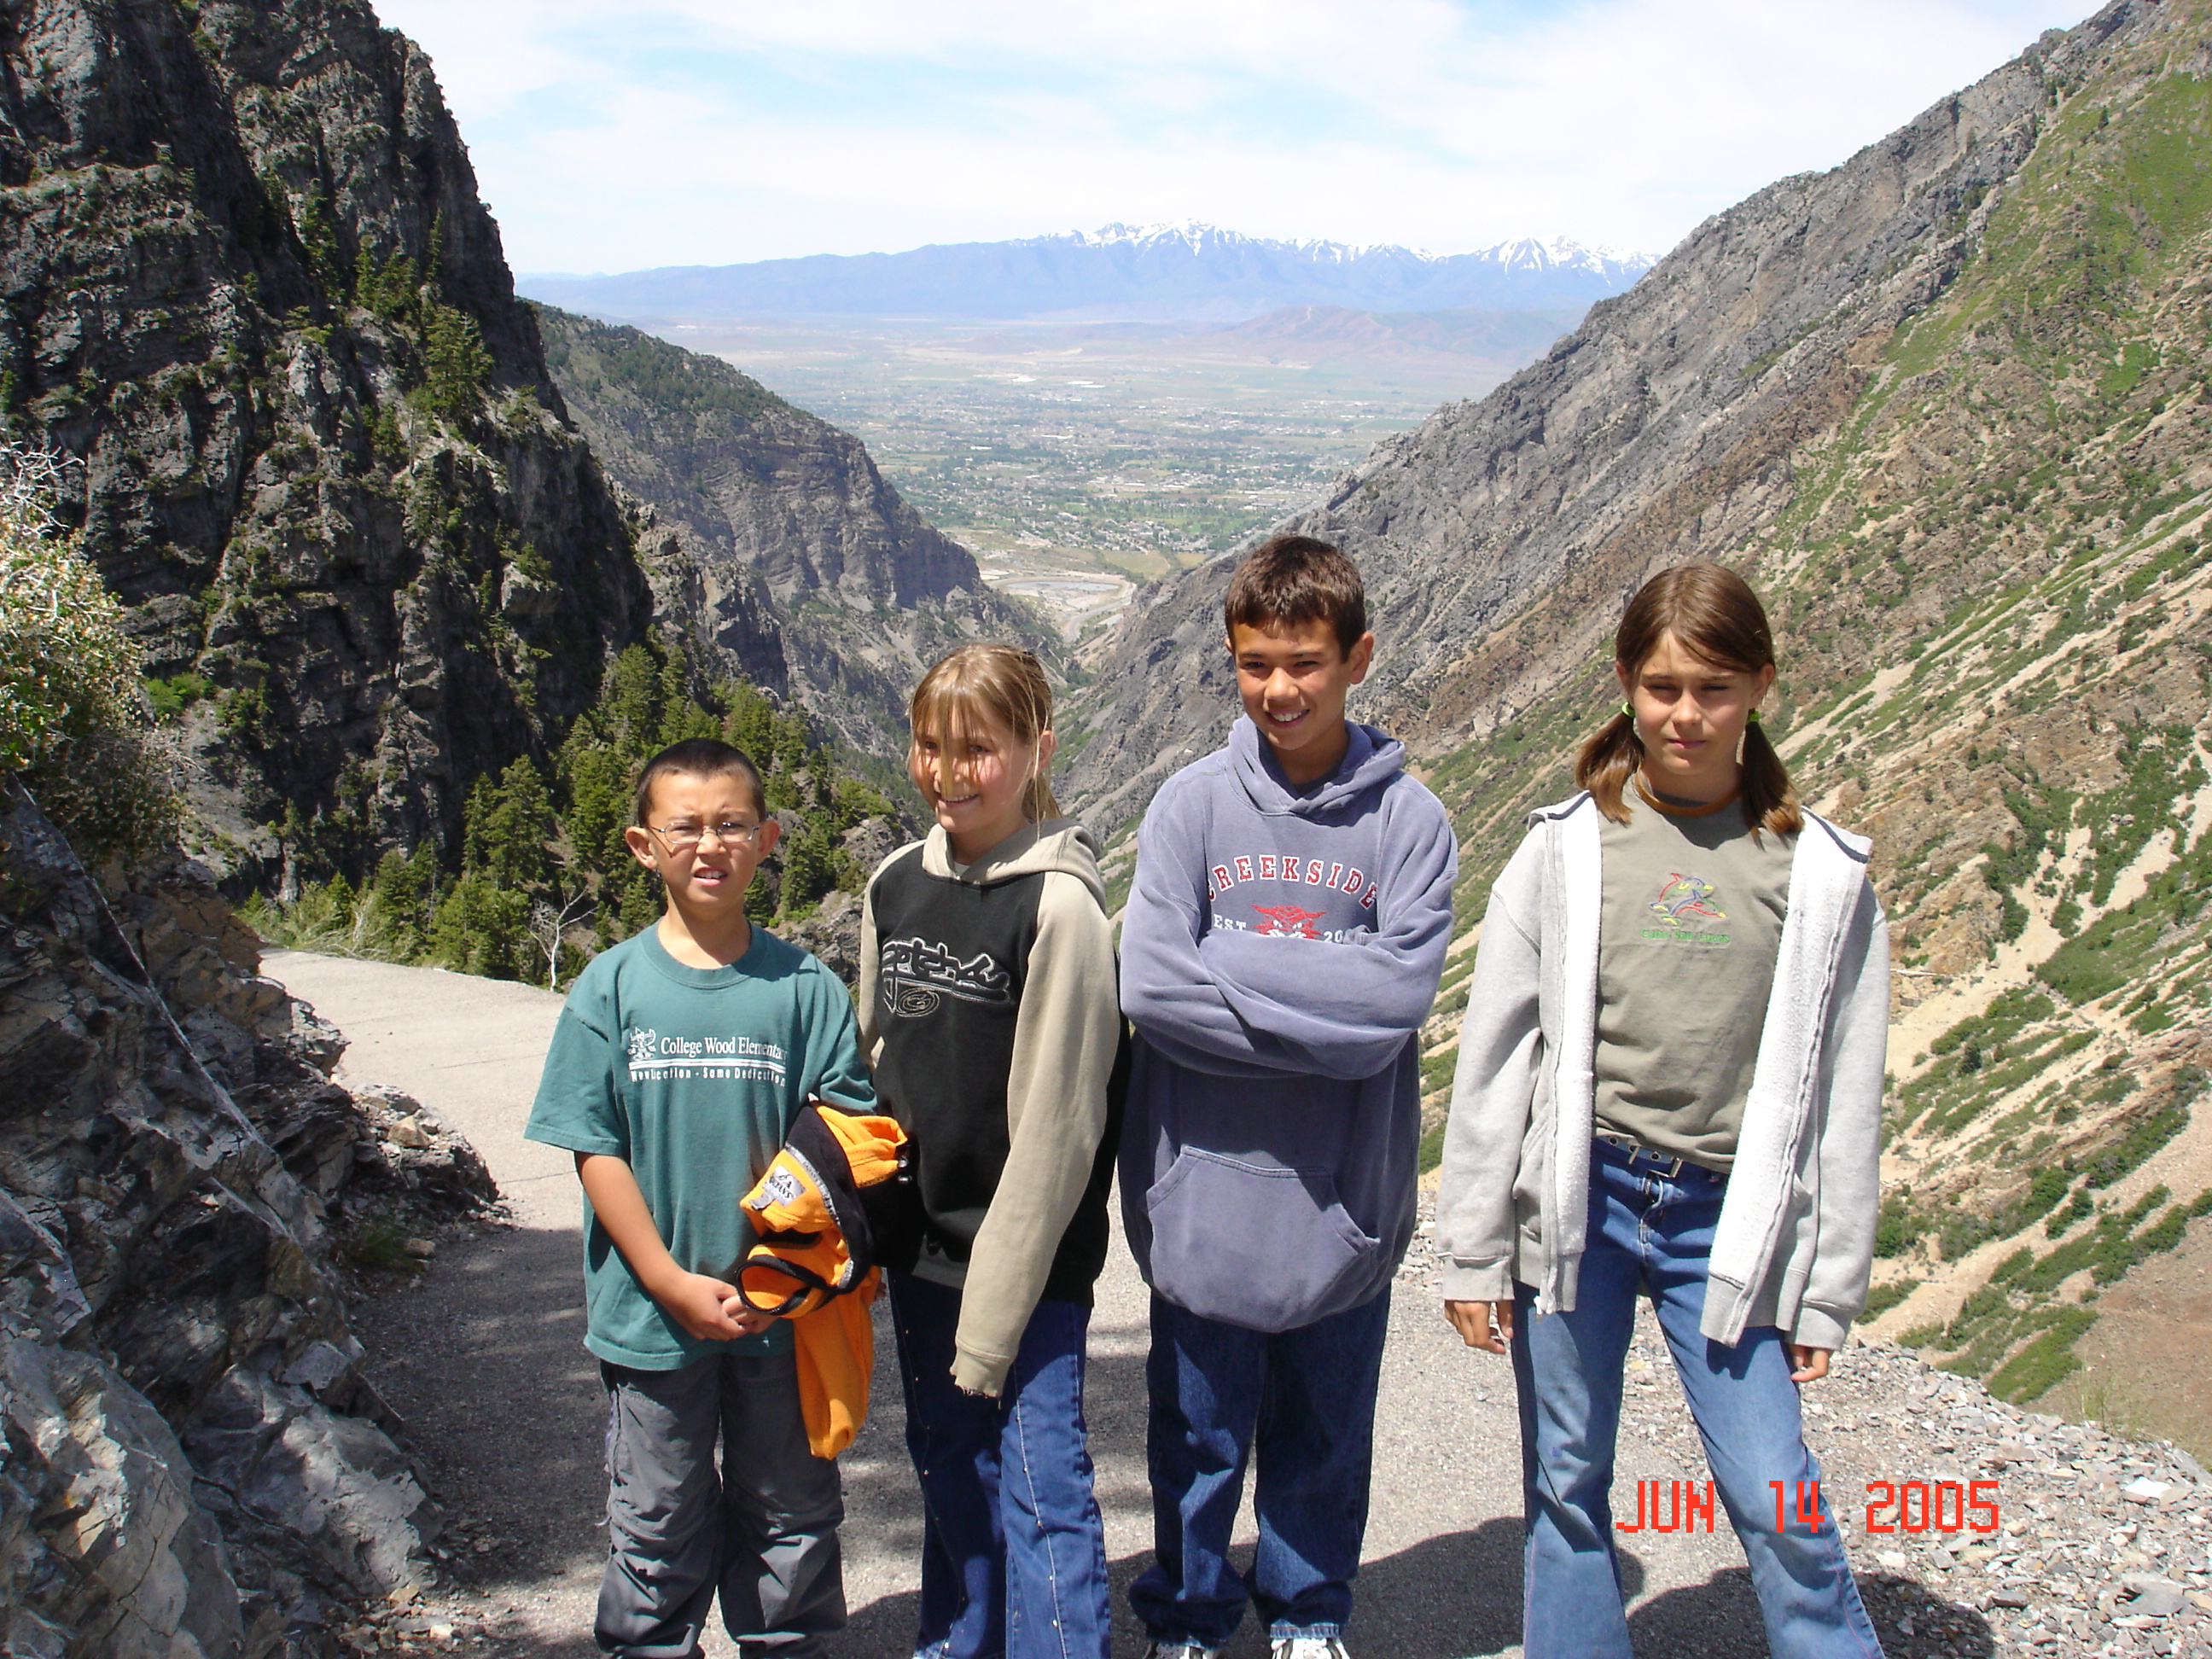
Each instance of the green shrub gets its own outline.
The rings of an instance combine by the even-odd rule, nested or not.
[[[2135,1125],[2119,1142],[2098,1154],[2086,1165],[2085,1185],[2095,1188],[2108,1187],[2134,1170],[2186,1127],[2191,1114],[2186,1107],[2178,1103],[2166,1107]]]
[[[1903,1302],[1924,1281],[1915,1278],[1898,1280],[1873,1287],[1869,1293],[1861,1318],[1868,1320],[1875,1319]]]
[[[2045,1224],[2046,1237],[2055,1238],[2075,1222],[2091,1213],[2094,1205],[2085,1188],[2076,1190],[2069,1206],[2052,1216]]]
[[[1926,1228],[1923,1219],[1911,1207],[1908,1194],[1899,1194],[1883,1199],[1880,1211],[1873,1253],[1879,1257],[1893,1257],[1902,1254],[1916,1243]]]
[[[135,845],[169,842],[180,823],[182,808],[174,750],[151,726],[142,690],[140,653],[125,632],[121,608],[81,551],[76,534],[62,532],[53,514],[64,480],[64,462],[44,452],[0,441],[0,774],[15,774],[82,850],[96,858]]]
[[[2020,1351],[1989,1380],[1990,1392],[2014,1404],[2024,1404],[2038,1398],[2082,1365],[2074,1351],[2075,1343],[2096,1322],[2096,1311],[2075,1306],[2058,1310],[2051,1326]]]
[[[196,702],[212,697],[215,689],[210,682],[200,674],[188,671],[166,679],[149,677],[143,682],[147,700],[157,721],[174,720]]]
[[[1423,1133],[1418,1148],[1418,1169],[1424,1174],[1441,1164],[1447,1126],[1447,1120],[1440,1120]],[[1867,1316],[1872,1317],[1872,1310]]]

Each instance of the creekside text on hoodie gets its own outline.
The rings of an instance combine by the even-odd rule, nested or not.
[[[1364,1302],[1385,1285],[1411,1237],[1419,1115],[1418,1030],[1432,1006],[1449,934],[1456,850],[1446,813],[1432,794],[1404,771],[1401,744],[1354,722],[1346,757],[1331,776],[1301,791],[1287,782],[1252,722],[1240,719],[1227,745],[1171,777],[1146,812],[1122,937],[1122,1004],[1138,1032],[1121,1161],[1124,1218],[1132,1249],[1154,1290],[1191,1312],[1255,1329],[1289,1329]]]
[[[943,829],[888,857],[872,879],[863,906],[859,1003],[862,1043],[884,1103],[911,1135],[915,1183],[925,1213],[915,1274],[963,1291],[953,1376],[969,1391],[998,1395],[1037,1301],[1047,1298],[1089,1305],[1109,1240],[1107,1206],[1128,1045],[1117,1001],[1112,939],[1091,837],[1071,819],[1027,825],[956,872]]]

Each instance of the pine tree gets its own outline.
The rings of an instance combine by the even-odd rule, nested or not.
[[[573,735],[561,753],[562,784],[567,804],[561,820],[570,860],[586,874],[604,877],[616,872],[630,860],[622,836],[632,816],[629,781],[618,757],[608,748]]]
[[[537,766],[526,757],[520,757],[506,769],[495,786],[480,778],[471,791],[465,808],[466,871],[488,876],[500,886],[530,894],[549,884],[552,873],[549,845],[556,831],[550,800]]]

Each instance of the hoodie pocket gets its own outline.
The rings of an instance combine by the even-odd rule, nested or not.
[[[1254,1164],[1187,1146],[1146,1196],[1152,1231],[1151,1281],[1159,1294],[1194,1314],[1269,1333],[1293,1328],[1352,1304],[1341,1298],[1350,1282],[1366,1278],[1380,1242],[1360,1230],[1341,1204],[1329,1172]]]

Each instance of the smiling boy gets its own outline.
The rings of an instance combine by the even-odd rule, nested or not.
[[[1365,1522],[1374,1413],[1392,1275],[1413,1233],[1419,1119],[1418,1030],[1433,1003],[1449,935],[1456,847],[1441,804],[1405,770],[1400,743],[1344,715],[1346,695],[1366,677],[1374,648],[1358,570],[1337,549],[1308,537],[1277,537],[1247,556],[1228,587],[1224,619],[1244,713],[1226,746],[1170,778],[1146,812],[1123,931],[1122,1004],[1138,1034],[1120,1170],[1127,1238],[1153,1291],[1148,1376],[1156,1560],[1130,1590],[1158,1659],[1194,1659],[1224,1646],[1252,1599],[1268,1622],[1273,1659],[1340,1659]],[[1226,1559],[1247,1455],[1254,1462],[1259,1547],[1249,1582]]]
[[[725,1275],[755,1237],[740,1206],[810,1097],[867,1110],[874,1100],[846,988],[811,956],[750,925],[743,909],[746,887],[779,837],[756,769],[742,751],[714,739],[690,739],[663,750],[643,769],[628,849],[663,882],[666,908],[657,924],[601,953],[577,979],[558,1022],[526,1135],[573,1152],[583,1191],[587,1339],[609,1395],[609,1553],[594,1631],[601,1650],[646,1659],[693,1656],[718,1591],[726,1627],[744,1652],[817,1659],[845,1619],[836,1529],[842,1514],[836,1464],[811,1454],[802,1419],[791,1334],[781,1321],[748,1310]]]

